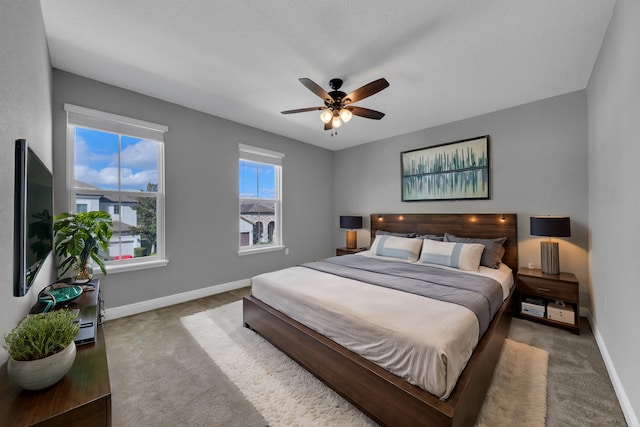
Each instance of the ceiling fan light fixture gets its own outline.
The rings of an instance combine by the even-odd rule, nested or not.
[[[308,78],[300,78],[299,81],[308,89],[324,101],[324,106],[301,108],[291,110],[281,111],[282,114],[289,114],[316,111],[321,111],[320,118],[324,125],[325,131],[339,128],[350,120],[354,114],[355,115],[369,119],[381,120],[386,114],[377,111],[362,107],[354,106],[352,104],[377,93],[388,87],[389,83],[383,78],[378,79],[367,84],[347,94],[339,90],[343,82],[341,79],[331,79],[329,84],[332,90],[331,92],[327,92],[319,85]],[[331,136],[337,133],[332,131]]]
[[[335,112],[333,116],[332,123],[332,128],[336,129],[337,128],[341,127],[343,123],[338,112]]]
[[[332,120],[333,116],[332,110],[326,109],[321,113],[320,117],[321,121],[326,124],[327,123],[328,123]]]
[[[352,117],[352,113],[350,110],[346,109],[342,109],[340,112],[340,117],[343,122],[346,123],[350,121]]]

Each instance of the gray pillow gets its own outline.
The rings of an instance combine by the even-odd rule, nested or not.
[[[397,237],[412,238],[416,237],[416,233],[402,233],[390,232],[382,230],[377,230],[375,235],[378,236],[383,235],[387,235]]]
[[[437,241],[441,241],[440,242],[444,241],[444,235],[436,235],[430,234],[427,234],[423,235],[417,235],[416,238],[423,239],[423,240],[426,239]]]
[[[447,242],[472,243],[478,243],[483,244],[485,248],[482,254],[480,265],[495,269],[499,268],[500,263],[505,252],[504,245],[506,241],[506,237],[492,239],[474,238],[459,237],[445,232],[444,241]]]

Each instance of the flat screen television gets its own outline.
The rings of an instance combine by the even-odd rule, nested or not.
[[[14,296],[22,296],[26,295],[43,263],[53,248],[53,175],[28,146],[25,139],[17,139],[15,146],[15,180],[14,203],[14,266],[13,270],[14,288]]]

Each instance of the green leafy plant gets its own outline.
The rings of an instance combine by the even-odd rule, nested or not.
[[[78,323],[74,323],[75,315],[67,310],[63,309],[45,313],[30,315],[24,319],[10,332],[4,335],[5,343],[4,347],[15,361],[31,361],[45,358],[64,350],[74,339],[77,335],[80,327]]]
[[[108,213],[100,211],[94,211],[83,213],[64,213],[54,217],[55,254],[61,261],[58,268],[61,277],[72,267],[76,268],[79,272],[79,277],[90,278],[88,272],[88,264],[90,259],[94,261],[105,275],[107,274],[102,253],[108,253],[108,245],[112,235],[112,219]]]
[[[139,234],[141,237],[141,245],[146,239],[148,248],[142,256],[147,256],[151,254],[151,249],[157,245],[157,219],[156,198],[152,197],[138,197],[138,203],[131,208],[137,212],[137,226],[132,226],[130,230],[132,234]],[[158,192],[158,184],[148,183],[146,190],[148,192]]]

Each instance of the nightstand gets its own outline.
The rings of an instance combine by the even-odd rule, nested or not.
[[[517,275],[518,307],[518,317],[549,325],[566,329],[576,334],[580,334],[579,297],[579,283],[575,275],[571,273],[547,274],[538,269],[520,268]],[[564,307],[555,305],[557,301],[564,303]]]
[[[336,249],[336,256],[341,256],[345,255],[354,254],[367,250],[367,248],[359,248],[349,249],[345,247],[341,247]]]

